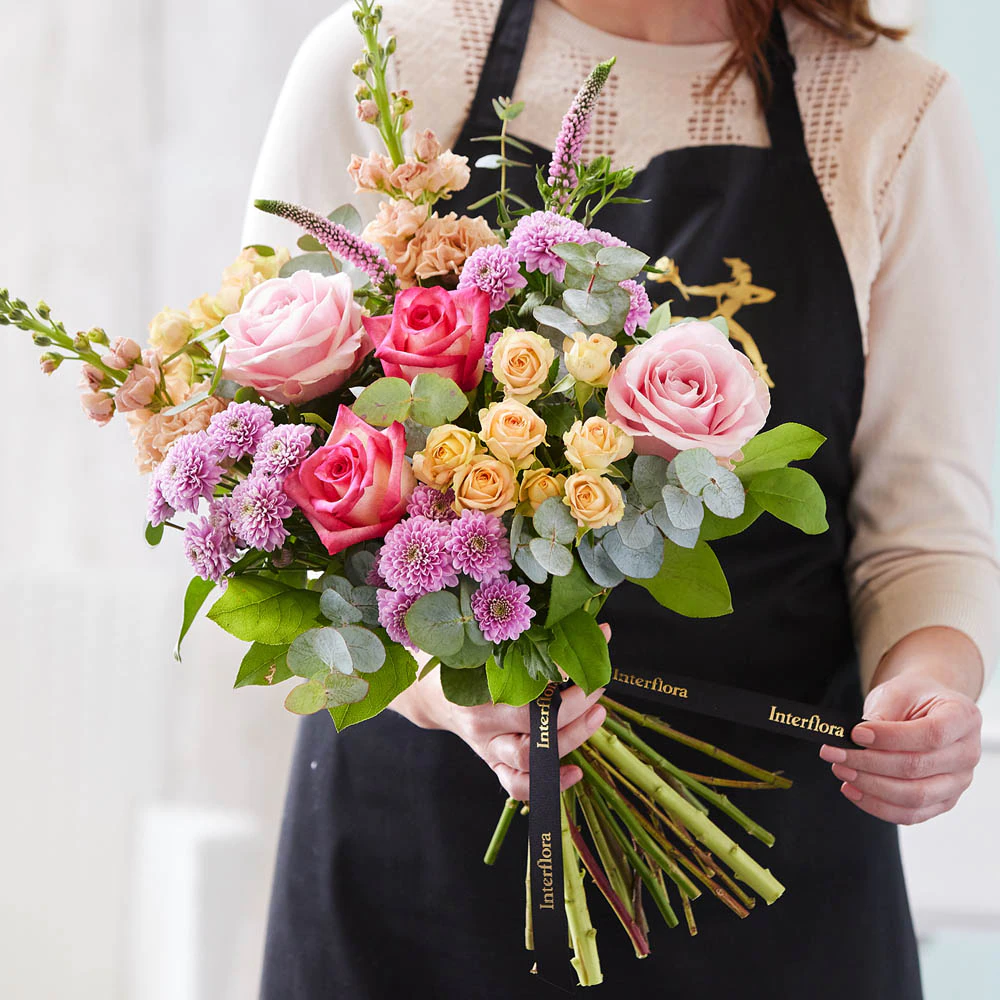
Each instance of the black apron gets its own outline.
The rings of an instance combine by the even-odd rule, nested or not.
[[[656,157],[639,174],[630,194],[652,200],[647,206],[610,205],[595,222],[656,258],[665,254],[677,261],[685,284],[708,293],[677,304],[675,314],[706,315],[727,296],[746,302],[735,319],[751,334],[775,383],[769,427],[791,419],[817,428],[829,439],[808,466],[828,498],[830,531],[811,538],[765,515],[744,534],[714,544],[731,584],[735,613],[719,620],[691,621],[665,610],[641,589],[623,585],[607,603],[605,618],[613,625],[612,662],[624,672],[662,669],[844,710],[860,718],[861,696],[843,569],[850,533],[846,512],[852,482],[850,447],[861,406],[864,358],[852,284],[835,229],[809,161],[793,85],[793,65],[780,16],[775,15],[768,54],[774,93],[766,114],[771,147],[715,146],[671,150]],[[262,993],[265,1000],[387,999],[419,993],[440,1000],[524,1000],[564,995],[528,972],[531,962],[523,946],[526,823],[517,822],[493,869],[480,862],[505,795],[486,765],[452,733],[421,731],[394,713],[337,734],[325,713],[303,721],[292,771],[271,906]],[[784,897],[740,920],[712,898],[695,903],[698,936],[651,921],[652,957],[639,962],[610,909],[596,891],[588,893],[609,994],[661,997],[918,1000],[922,993],[895,827],[866,815],[841,796],[838,783],[811,744],[658,706],[676,726],[795,779],[793,789],[731,795],[778,838],[771,850],[743,835],[744,845],[788,887]],[[532,16],[532,0],[504,0],[470,116],[454,149],[473,161],[487,150],[470,139],[498,131],[491,98],[513,93]],[[476,169],[455,210],[495,191],[496,174]],[[532,203],[537,199],[531,170],[510,171],[511,187]],[[665,751],[680,764],[711,773],[711,762],[672,744]],[[679,295],[672,284],[651,285],[652,296]],[[747,296],[747,282],[776,293]],[[548,163],[549,151],[535,147],[537,162]],[[633,689],[618,689],[617,698],[635,700]]]

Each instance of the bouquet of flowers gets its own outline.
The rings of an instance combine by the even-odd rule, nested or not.
[[[365,227],[350,205],[325,216],[283,202],[257,202],[258,208],[294,221],[305,231],[297,254],[264,246],[247,247],[224,273],[220,291],[152,319],[147,346],[94,329],[74,336],[49,311],[0,291],[0,323],[31,332],[47,374],[69,360],[82,362],[81,405],[98,425],[122,413],[132,428],[139,470],[150,474],[146,537],[152,545],[176,530],[196,574],[185,596],[179,643],[214,590],[209,619],[248,644],[235,685],[278,685],[294,679],[284,706],[299,715],[328,711],[339,729],[369,720],[434,668],[447,698],[459,704],[543,702],[567,678],[589,693],[607,684],[612,672],[607,642],[597,620],[606,595],[628,581],[680,614],[707,618],[731,611],[729,588],[709,542],[741,531],[766,512],[811,533],[825,531],[825,500],[813,477],[788,463],[810,458],[824,439],[809,428],[789,423],[761,433],[771,404],[765,378],[730,342],[725,324],[672,317],[666,304],[653,309],[643,282],[670,269],[593,225],[603,206],[622,200],[634,173],[602,159],[581,163],[581,147],[611,62],[596,66],[565,116],[548,172],[538,171],[539,206],[528,205],[506,188],[520,142],[507,133],[523,106],[498,98],[498,149],[476,165],[497,172],[497,193],[471,209],[494,207],[497,221],[435,210],[471,177],[467,160],[442,148],[431,131],[407,137],[411,100],[386,86],[386,68],[396,42],[378,40],[379,7],[356,0],[364,54],[356,66],[358,115],[377,129],[386,150],[350,160],[357,189],[382,193],[379,215]],[[693,933],[692,901],[705,892],[745,917],[758,896],[771,904],[783,886],[712,820],[712,810],[768,845],[774,838],[729,801],[718,787],[786,787],[791,783],[607,698],[608,721],[572,758],[585,778],[561,797],[562,890],[580,984],[602,981],[583,872],[611,905],[640,957],[650,952],[644,894],[671,927],[678,924],[674,894]],[[698,777],[676,766],[639,734],[646,729],[699,750],[747,775],[745,780]],[[521,803],[506,804],[486,857],[491,861]]]

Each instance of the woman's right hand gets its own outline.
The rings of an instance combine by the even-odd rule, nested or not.
[[[490,766],[510,796],[520,801],[529,801],[530,720],[528,707],[486,704],[473,707],[453,705],[443,694],[438,670],[433,670],[428,676],[413,684],[389,706],[421,728],[449,730],[457,735]],[[581,688],[574,686],[563,693],[558,718],[558,750],[561,758],[584,743],[603,723],[607,712],[597,701],[603,694],[602,688],[587,696]],[[563,765],[560,770],[561,788],[565,790],[581,779],[582,771],[574,765]]]

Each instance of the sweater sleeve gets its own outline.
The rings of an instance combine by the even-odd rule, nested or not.
[[[996,250],[985,171],[966,104],[954,80],[947,79],[916,127],[888,189],[881,216],[882,261],[872,289],[865,393],[852,453],[856,478],[849,512],[854,531],[847,572],[865,690],[883,654],[908,633],[927,626],[949,626],[969,636],[980,649],[987,678],[997,659],[1000,574],[994,548],[991,492],[998,377],[998,297]]]
[[[345,4],[324,20],[305,39],[292,62],[270,120],[253,177],[243,230],[243,245],[258,243],[293,248],[302,231],[292,223],[265,214],[252,207],[255,198],[274,198],[297,203],[325,215],[342,204],[352,201],[365,218],[373,215],[378,202],[369,195],[357,195],[346,169],[352,153],[365,154],[382,143],[374,128],[357,120],[353,93],[357,80],[350,69],[361,53],[361,41],[351,19],[353,4]]]

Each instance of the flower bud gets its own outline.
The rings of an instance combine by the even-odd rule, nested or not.
[[[356,115],[359,120],[366,123],[374,123],[378,121],[379,117],[379,112],[376,103],[372,100],[360,100],[356,107]]]
[[[397,46],[397,38],[393,34],[387,41],[385,48],[386,55],[391,56],[395,53]]]
[[[95,327],[88,332],[87,336],[91,343],[107,346],[109,343],[109,339],[105,331],[99,327]]]
[[[352,65],[352,73],[358,77],[365,78],[367,74],[369,67],[368,63],[363,59],[359,59]]]
[[[90,349],[90,342],[86,334],[82,332],[76,334],[73,340],[73,346],[76,351],[83,352]]]
[[[140,344],[130,338],[118,337],[110,347],[110,351],[102,357],[102,361],[107,367],[118,370],[127,370],[138,360],[141,354]]]
[[[51,313],[51,309],[46,302],[43,300],[37,304],[36,311],[42,319],[48,319]]]
[[[32,339],[35,346],[43,347],[52,346],[52,341],[48,336],[38,333],[33,333]]]
[[[369,86],[365,83],[360,83],[356,89],[354,95],[356,101],[360,103],[371,98],[371,91]]]
[[[48,352],[40,356],[40,368],[43,374],[51,374],[61,365],[64,356],[52,352]]]
[[[612,353],[617,345],[615,341],[601,334],[592,334],[588,337],[584,332],[576,331],[571,338],[565,338],[563,346],[567,370],[578,381],[595,386],[607,386],[614,369],[611,359]]]

